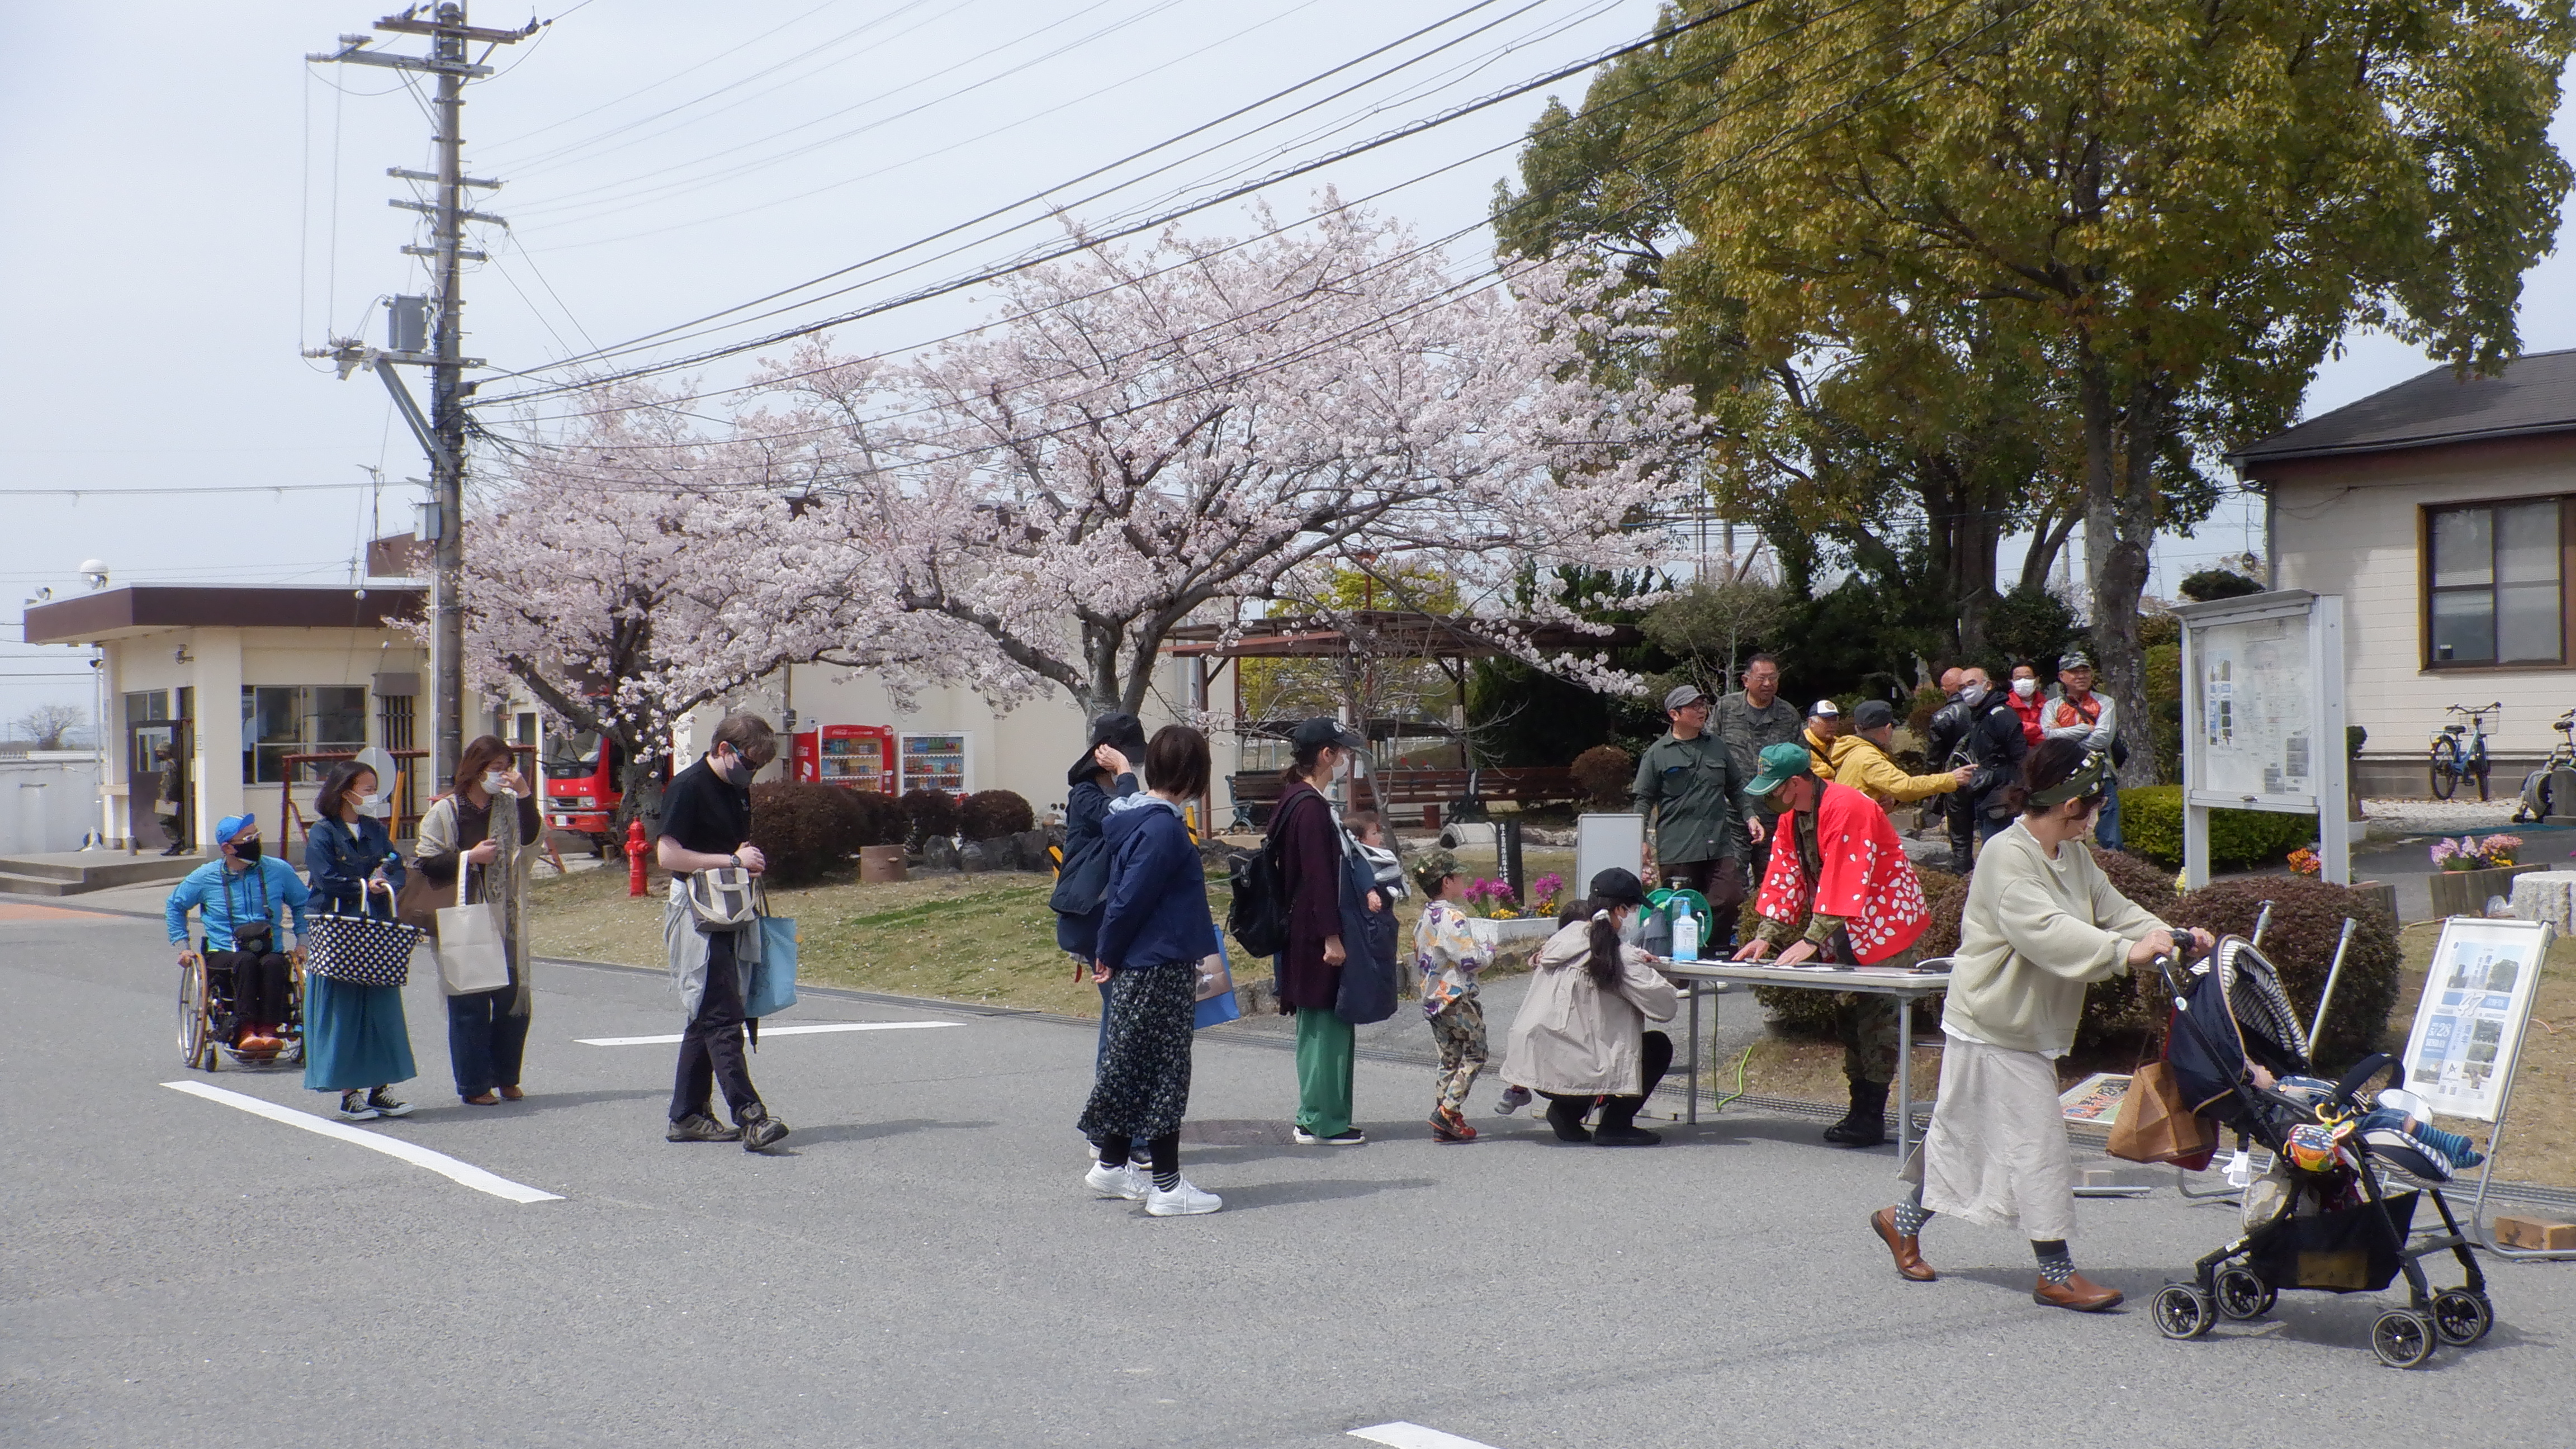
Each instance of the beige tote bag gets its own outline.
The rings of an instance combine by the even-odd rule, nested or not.
[[[509,985],[509,972],[499,911],[490,902],[466,903],[472,867],[459,860],[457,905],[438,909],[434,951],[439,964],[442,989],[451,996],[501,989]]]

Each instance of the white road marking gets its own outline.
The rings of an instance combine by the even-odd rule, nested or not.
[[[433,1150],[400,1139],[366,1131],[240,1093],[192,1081],[163,1082],[163,1086],[317,1134],[358,1145],[434,1171],[462,1185],[517,1203],[561,1200],[560,1196],[515,1182]]]
[[[1408,1422],[1400,1421],[1348,1431],[1348,1435],[1398,1449],[1494,1449],[1482,1443]]]
[[[764,1025],[760,1031],[761,1037],[830,1033],[944,1028],[959,1026],[963,1023],[940,1021],[908,1021],[904,1022],[840,1022],[776,1026]],[[578,1044],[602,1046],[623,1046],[657,1044],[675,1044],[684,1039],[680,1034],[584,1039],[576,1039]]]

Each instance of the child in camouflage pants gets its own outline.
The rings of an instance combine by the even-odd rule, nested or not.
[[[1427,901],[1412,936],[1416,964],[1422,975],[1422,1004],[1439,1053],[1438,1095],[1429,1124],[1436,1139],[1444,1143],[1472,1141],[1477,1134],[1461,1115],[1469,1089],[1488,1057],[1484,1018],[1477,992],[1477,974],[1492,960],[1492,950],[1473,935],[1467,915],[1453,901],[1466,880],[1453,853],[1437,848],[1416,864],[1413,874]]]

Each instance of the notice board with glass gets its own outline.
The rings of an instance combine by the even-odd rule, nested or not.
[[[2325,880],[2349,884],[2349,765],[2344,740],[2342,598],[2299,590],[2274,590],[2173,609],[2183,624],[2182,752],[2185,793],[2185,872],[2194,889],[2208,881],[2208,810],[2218,808],[2312,814],[2318,819],[2318,850]]]

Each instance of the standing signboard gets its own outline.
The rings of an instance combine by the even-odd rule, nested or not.
[[[2345,736],[2341,597],[2300,590],[2277,590],[2174,608],[2182,623],[2182,733],[2185,871],[2188,888],[2199,888],[2209,880],[2209,815],[2213,807],[2315,815],[2323,879],[2350,884],[2349,772]]]
[[[2443,922],[2401,1060],[2405,1086],[2437,1114],[2490,1123],[2471,1222],[2488,1235],[2484,1247],[2504,1258],[2576,1258],[2565,1249],[2516,1247],[2497,1240],[2486,1224],[2485,1207],[2502,1144],[2520,1050],[2540,977],[2555,936],[2555,928],[2547,921],[2457,917]]]

